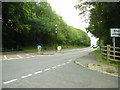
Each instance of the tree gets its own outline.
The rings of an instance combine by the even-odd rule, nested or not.
[[[120,6],[118,2],[91,2],[93,3],[89,2],[88,3],[84,3],[84,7],[79,5],[76,6],[76,8],[83,9],[83,10],[82,14],[86,14],[83,12],[87,12],[84,10],[86,10],[85,8],[93,6],[92,7],[90,11],[91,15],[90,13],[90,24],[88,28],[87,27],[87,31],[91,32],[95,37],[99,38],[99,41],[105,45],[108,44],[112,44],[110,34],[110,28],[119,28],[120,26],[119,22],[120,23],[119,17],[120,19]],[[116,45],[119,46],[120,46],[120,44],[117,42],[120,42],[120,38],[116,38]]]

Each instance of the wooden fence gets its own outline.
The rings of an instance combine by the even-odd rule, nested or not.
[[[9,52],[18,51],[22,51],[22,49],[16,49],[10,48],[12,49],[6,49],[2,48],[1,47],[0,52]]]
[[[108,45],[106,46],[102,46],[101,49],[101,53],[102,57],[108,61],[120,61],[120,47],[115,47]]]

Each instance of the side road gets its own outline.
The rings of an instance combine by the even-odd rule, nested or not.
[[[76,52],[78,51],[90,49],[89,47],[87,48],[74,49],[62,50],[61,53],[59,53],[55,51],[51,51],[41,52],[41,54],[40,55],[36,52],[32,53],[14,53],[4,54],[0,55],[0,60],[7,60],[16,59],[25,58],[29,58],[39,56],[50,55],[55,55],[67,53]]]
[[[116,67],[111,66],[100,62],[96,61],[96,58],[97,54],[88,54],[88,55],[78,58],[73,62],[76,64],[82,66],[91,70],[95,70],[99,72],[111,75],[119,77],[117,76],[119,76],[118,72],[119,74],[119,69]]]

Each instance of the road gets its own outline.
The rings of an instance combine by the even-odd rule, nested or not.
[[[81,66],[76,65],[74,62],[75,59],[86,55],[90,52],[94,50],[90,48],[82,48],[84,49],[79,49],[67,51],[63,54],[48,55],[44,56],[39,56],[28,58],[20,58],[7,60],[7,59],[2,61],[3,73],[2,72],[3,78],[3,88],[118,88],[118,78],[113,76],[108,75],[98,72],[90,70],[87,69]]]

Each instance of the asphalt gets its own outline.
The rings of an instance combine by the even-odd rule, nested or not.
[[[92,71],[81,66],[76,65],[73,61],[77,59],[75,58],[81,58],[84,56],[88,55],[89,51],[90,52],[94,50],[90,48],[85,48],[83,49],[79,49],[68,52],[67,50],[65,54],[65,52],[60,54],[61,53],[56,53],[55,55],[47,56],[39,56],[32,58],[25,58],[9,60],[3,60],[2,62],[3,68],[2,66],[3,74],[2,72],[3,78],[3,88],[118,88],[118,79],[119,78],[104,74],[94,71]]]
[[[96,56],[99,54],[90,54],[83,56],[76,59],[75,62],[75,63],[80,65],[85,68],[93,70],[94,69],[92,69],[87,66],[91,64],[92,65],[99,65],[99,69],[100,68],[104,68],[103,67],[115,70],[117,73],[109,73],[104,71],[104,69],[102,72],[102,69],[100,70],[96,70],[95,68],[95,70],[100,72],[103,73],[114,76],[119,77],[120,69],[120,68],[116,67],[106,64],[103,63],[96,60]]]
[[[97,54],[89,54],[87,55],[76,59],[76,61],[80,62],[81,64],[87,67],[87,65],[91,63],[92,64],[97,64],[104,65],[108,65],[97,61],[96,58]]]

